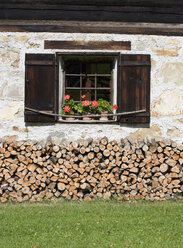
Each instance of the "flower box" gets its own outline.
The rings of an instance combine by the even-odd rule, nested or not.
[[[107,115],[113,113],[113,110],[117,110],[118,109],[117,105],[113,105],[113,106],[107,101],[103,99],[99,99],[97,102],[96,100],[92,101],[86,100],[86,95],[81,96],[82,100],[81,102],[77,103],[72,99],[70,95],[66,95],[64,98],[65,102],[62,106],[62,115],[65,120],[73,121],[77,120],[78,121],[89,121],[93,120],[98,121],[108,121],[109,119]],[[78,118],[81,116],[83,118]],[[65,115],[66,117],[63,116]]]

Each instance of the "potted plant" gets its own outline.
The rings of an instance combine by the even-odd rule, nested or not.
[[[113,108],[112,107],[109,102],[103,99],[99,99],[98,102],[98,112],[102,115],[104,115],[100,117],[100,120],[104,121],[108,120],[108,117],[106,116],[108,113],[112,113]]]
[[[84,100],[82,101],[76,105],[75,106],[74,108],[77,113],[77,114],[82,115],[89,115],[91,114],[92,106],[91,102],[87,100],[85,100],[86,96],[87,95],[83,95],[80,97]],[[91,120],[91,118],[89,117],[83,117],[83,120]]]
[[[95,115],[99,114],[98,107],[99,106],[98,101],[95,100],[91,102],[91,114],[94,115]],[[94,119],[98,119],[97,115],[95,118],[94,116]]]
[[[62,115],[71,115],[71,117],[66,117],[66,120],[74,120],[74,116],[73,118],[75,107],[75,101],[72,99],[71,99],[70,95],[66,95],[64,98],[65,101],[63,105],[62,106]]]
[[[83,115],[90,115],[91,113],[91,106],[92,108],[91,102],[87,101],[89,100],[85,100],[79,103],[75,106],[75,110],[76,110],[78,114]],[[91,120],[91,118],[89,117],[83,117],[83,120]]]

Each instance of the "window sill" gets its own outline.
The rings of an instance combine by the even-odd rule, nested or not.
[[[59,123],[63,123],[78,124],[112,124],[110,123],[114,124],[118,124],[117,121],[118,120],[67,120],[59,119],[58,121]]]

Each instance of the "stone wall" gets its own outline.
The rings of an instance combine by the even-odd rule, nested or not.
[[[0,202],[16,201],[22,202],[27,200],[34,201],[40,201],[44,199],[59,198],[64,198],[77,200],[79,199],[90,200],[103,197],[104,198],[116,197],[128,200],[133,199],[140,199],[161,200],[178,197],[182,197],[183,191],[183,144],[178,144],[169,140],[158,142],[153,141],[149,142],[132,142],[126,138],[119,141],[109,141],[105,136],[104,138],[95,140],[89,139],[78,142],[64,143],[57,146],[49,140],[44,144],[30,141],[22,142],[0,142]]]
[[[183,63],[183,37],[174,37],[143,35],[98,34],[94,34],[42,33],[20,33],[2,32],[0,35],[0,138],[16,140],[35,139],[44,139],[50,135],[57,143],[61,140],[76,140],[80,138],[94,138],[106,136],[110,139],[119,139],[127,136],[134,139],[138,138],[157,138],[155,139],[170,138],[178,141],[182,141],[183,133],[183,79],[182,73]],[[128,53],[139,54],[137,53],[151,54],[152,63],[151,80],[151,120],[150,127],[145,128],[137,126],[101,125],[80,125],[73,124],[69,125],[63,124],[59,124],[48,126],[25,126],[23,115],[24,107],[24,65],[25,53],[53,53],[57,50],[44,50],[44,40],[83,41],[131,41],[132,47],[131,51],[120,51],[123,53]]]

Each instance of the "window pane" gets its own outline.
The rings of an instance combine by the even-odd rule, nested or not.
[[[80,90],[67,90],[66,88],[65,93],[65,95],[70,95],[72,99],[74,99],[76,101],[80,101]]]
[[[101,63],[97,64],[97,73],[100,74],[110,74],[111,72],[111,65],[108,63]]]
[[[85,100],[93,101],[94,100],[104,99],[110,102],[112,83],[111,85],[112,77],[111,73],[112,67],[112,60],[107,60],[103,57],[89,56],[79,56],[73,57],[74,58],[69,57],[69,59],[65,60],[65,65],[64,70],[65,68],[65,94],[69,94],[77,102],[82,101],[81,96],[86,95]],[[66,75],[71,73],[73,76]],[[90,76],[91,73],[94,76]],[[109,88],[108,90],[104,88]],[[104,76],[107,74],[108,76]],[[67,89],[70,87],[71,89]],[[101,88],[100,90],[97,88]]]
[[[80,74],[80,63],[73,63],[72,61],[69,61],[65,62],[65,68],[66,74]]]
[[[110,87],[110,83],[111,77],[106,77],[102,76],[104,77],[98,76],[97,79],[97,87]]]
[[[85,74],[93,74],[97,73],[97,70],[96,63],[82,63],[82,73]]]
[[[110,102],[110,90],[97,90],[97,100],[101,99],[101,98],[105,100]]]
[[[80,87],[80,77],[78,76],[66,76],[66,87]]]
[[[82,77],[82,87],[84,87],[88,88],[95,87],[95,77]]]
[[[83,100],[87,100],[91,101],[95,100],[95,90],[82,90],[82,95],[86,95],[86,98]]]

